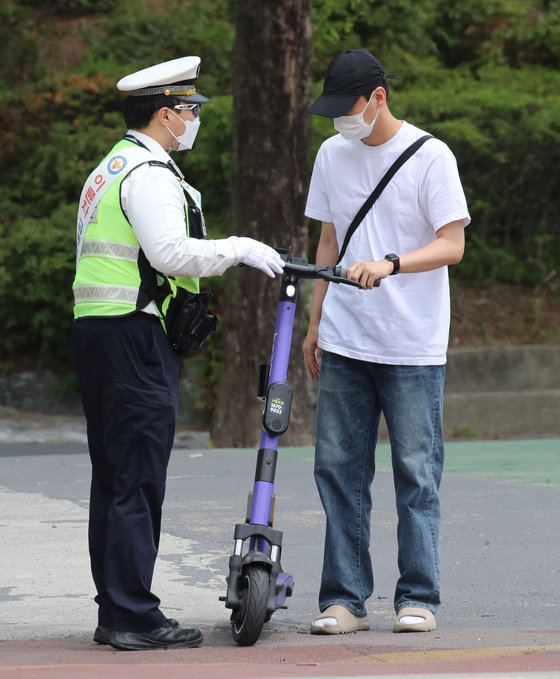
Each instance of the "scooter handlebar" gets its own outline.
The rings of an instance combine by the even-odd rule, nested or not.
[[[290,258],[284,253],[280,253],[285,262],[284,273],[296,275],[299,279],[319,279],[339,284],[344,284],[349,285],[363,289],[363,286],[358,282],[347,278],[347,270],[338,265],[332,266],[324,266],[309,263],[307,260],[298,258]],[[380,280],[376,280],[374,286],[379,288]]]
[[[309,263],[306,259],[282,257],[285,259],[284,273],[294,275],[300,279],[320,279],[336,283],[342,283],[362,288],[361,284],[351,280],[346,277],[346,272],[339,266],[323,266]]]

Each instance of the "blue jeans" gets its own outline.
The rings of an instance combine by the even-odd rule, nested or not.
[[[390,437],[398,523],[397,533],[399,578],[396,587],[394,602],[396,612],[404,606],[417,605],[435,612],[440,604],[440,562],[439,558],[440,510],[438,491],[443,468],[442,406],[445,366],[407,366],[370,363],[323,351],[321,366],[317,421],[315,478],[326,516],[325,548],[319,602],[321,612],[333,604],[341,604],[357,616],[366,616],[365,602],[373,593],[374,582],[370,551],[371,487],[375,472],[375,452],[381,411],[385,415]]]

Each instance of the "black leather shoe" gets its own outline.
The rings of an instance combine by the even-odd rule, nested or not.
[[[114,629],[108,642],[112,647],[121,650],[143,650],[198,647],[203,641],[202,633],[197,629],[185,629],[166,625],[147,632],[123,632]]]
[[[114,628],[110,627],[107,627],[99,625],[95,630],[93,639],[96,643],[104,645],[109,644],[109,641]]]
[[[93,639],[97,643],[103,645],[109,645],[111,636],[114,630],[113,627],[103,626],[100,625],[96,628]],[[175,629],[179,628],[179,624],[178,621],[172,618],[168,618],[166,622],[168,626]]]

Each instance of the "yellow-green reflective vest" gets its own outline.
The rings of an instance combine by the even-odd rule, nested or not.
[[[73,285],[74,299],[74,318],[127,315],[144,308],[157,297],[161,313],[165,314],[171,298],[176,295],[178,286],[193,292],[199,292],[199,280],[183,277],[170,278],[156,272],[150,265],[141,248],[134,232],[123,212],[120,199],[120,186],[127,173],[123,172],[98,203],[96,218],[87,227]],[[137,145],[126,140],[120,140],[100,165],[106,162],[114,153]],[[185,208],[186,229],[188,234],[188,212]],[[146,162],[150,160],[148,151]]]

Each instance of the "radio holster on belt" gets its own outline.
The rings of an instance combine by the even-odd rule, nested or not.
[[[189,355],[197,350],[217,327],[217,316],[208,309],[209,302],[213,296],[211,292],[193,293],[183,288],[178,288],[175,295],[171,300],[163,317],[168,338],[175,351],[182,355]]]

